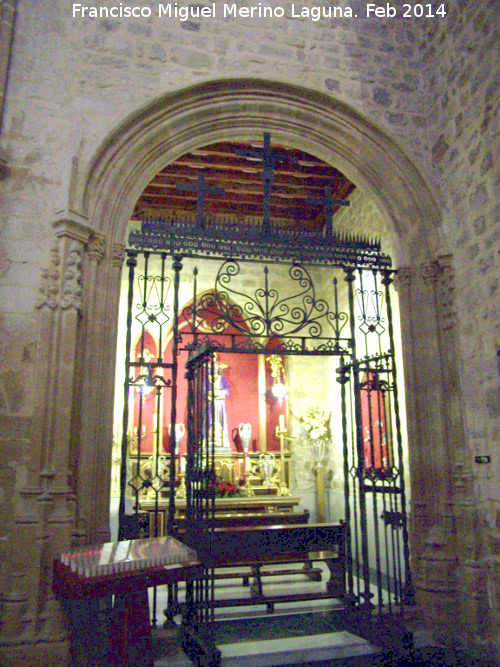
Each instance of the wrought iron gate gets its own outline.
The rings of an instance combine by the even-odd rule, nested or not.
[[[349,526],[348,549],[348,587],[360,608],[370,609],[375,606],[381,613],[403,612],[405,603],[413,603],[413,589],[409,564],[408,532],[406,506],[406,486],[401,418],[397,379],[395,338],[392,317],[391,292],[392,272],[388,270],[376,271],[348,268],[345,273],[348,286],[351,337],[349,357],[341,356],[337,379],[341,386],[346,520]]]
[[[408,544],[403,438],[398,390],[391,296],[392,269],[361,260],[358,266],[337,264],[329,268],[329,278],[319,290],[310,267],[300,264],[281,265],[219,258],[173,257],[164,252],[130,250],[127,265],[129,271],[120,502],[121,536],[125,535],[129,520],[125,511],[127,496],[132,498],[136,518],[148,500],[153,534],[172,529],[178,497],[185,497],[188,520],[193,529],[202,530],[214,510],[213,486],[214,472],[213,434],[208,433],[214,422],[206,392],[214,362],[213,351],[246,354],[269,354],[270,342],[275,353],[285,356],[334,357],[338,360],[342,433],[345,519],[348,525],[348,601],[361,609],[376,606],[379,611],[399,612],[411,596]],[[184,490],[178,487],[179,462],[175,439],[179,410],[178,388],[182,355],[188,354],[187,459]],[[198,622],[209,623],[213,580],[209,572],[193,591],[202,615]],[[253,291],[244,290],[246,268],[262,277]],[[199,286],[201,265],[208,265],[213,287],[207,289],[206,273],[203,288]],[[180,304],[181,275],[184,284],[190,283],[190,297],[182,308]],[[164,396],[168,395],[169,408],[166,415]]]
[[[187,419],[187,457],[186,478],[187,518],[186,541],[196,549],[203,563],[203,574],[201,578],[188,583],[186,592],[188,616],[185,623],[183,643],[186,651],[197,662],[199,647],[203,643],[205,664],[220,664],[220,655],[213,641],[212,632],[214,617],[214,572],[210,557],[212,542],[210,537],[214,527],[215,499],[215,426],[214,403],[210,395],[211,387],[215,373],[215,353],[210,345],[203,344],[190,352],[186,368],[186,376],[188,384]]]

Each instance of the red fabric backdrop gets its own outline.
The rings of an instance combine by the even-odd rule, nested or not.
[[[133,434],[141,430],[140,446],[142,454],[151,454],[154,449],[154,444],[156,435],[153,433],[154,423],[154,414],[156,413],[157,393],[155,390],[148,392],[141,393],[137,387],[134,387],[134,419],[133,423],[134,429]],[[133,357],[135,361],[139,361],[142,353],[146,354],[146,350],[156,361],[157,355],[157,345],[152,335],[147,330],[144,333],[143,346],[140,338],[136,343]],[[144,375],[144,368],[134,370],[134,376],[136,379],[140,375]],[[137,444],[132,443],[133,450],[136,450]],[[142,400],[142,412],[141,409],[141,398]]]
[[[252,354],[218,353],[217,358],[219,362],[228,365],[222,371],[229,384],[229,394],[226,400],[226,407],[230,442],[232,449],[237,451],[233,441],[233,430],[238,428],[240,423],[251,423],[252,437],[251,450],[257,450],[259,427],[258,369],[257,356]],[[179,367],[177,391],[177,414],[176,421],[184,423],[187,429],[187,381],[184,375],[184,370],[188,357],[188,352],[182,351],[179,356]],[[164,394],[163,408],[164,412],[164,448],[168,450],[168,427],[170,423],[171,401],[171,393],[168,389]],[[166,348],[165,359],[171,358],[171,341]],[[184,437],[180,446],[180,452],[186,452],[186,437]]]
[[[218,360],[228,366],[222,371],[229,384],[229,394],[226,401],[229,435],[232,450],[237,451],[233,439],[240,423],[251,423],[252,439],[249,451],[260,451],[263,445],[259,441],[259,405],[258,354],[218,353]],[[279,440],[276,436],[276,428],[279,423],[279,415],[285,415],[285,423],[287,418],[287,401],[285,397],[281,403],[270,393],[273,382],[270,364],[267,360],[265,364],[266,396],[266,429],[267,449],[271,451],[279,450],[280,446]],[[155,437],[152,431],[156,409],[156,390],[144,395],[142,403],[142,423],[146,428],[146,433],[141,439],[141,453],[153,453]],[[181,351],[178,359],[177,408],[176,422],[187,426],[187,381],[185,377],[185,367],[188,357],[188,351]],[[164,387],[162,391],[162,430],[160,444],[164,452],[169,450],[169,435],[168,430],[171,420],[171,387]],[[146,331],[144,335],[144,347],[156,358],[158,351],[152,335]],[[134,426],[138,428],[139,422],[140,393],[135,389],[134,402]],[[171,336],[162,354],[165,362],[170,362],[172,357],[172,342]],[[267,358],[282,343],[278,338],[269,341]],[[227,345],[229,340],[224,336],[209,336],[216,344]],[[140,339],[135,346],[135,360],[139,359],[141,348]],[[186,452],[186,435],[180,443],[180,452]],[[227,327],[225,334],[242,333],[231,327]],[[181,319],[180,332],[189,325]],[[205,318],[204,325],[210,329],[210,318]],[[165,379],[170,378],[170,372],[165,372]]]
[[[380,387],[377,373],[369,372],[368,378],[366,373],[362,381],[361,398],[361,407],[364,448],[364,469],[387,470],[389,465],[387,447],[387,431],[385,397],[385,393]]]

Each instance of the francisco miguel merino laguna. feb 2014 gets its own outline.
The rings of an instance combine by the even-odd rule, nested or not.
[[[357,18],[359,14],[354,14],[352,8],[335,6],[299,6],[292,3],[287,14],[283,6],[269,7],[260,3],[247,7],[240,7],[235,3],[212,3],[208,5],[180,6],[177,2],[165,4],[160,2],[155,11],[150,7],[131,5],[121,2],[114,5],[93,6],[77,3],[72,4],[72,18],[150,18],[154,13],[161,18],[171,18],[186,22],[190,19],[211,18],[218,16],[225,18],[250,18],[273,19],[279,18],[306,19],[317,21],[322,19],[341,18]],[[371,18],[391,18],[399,15],[405,18],[425,18],[444,17],[446,13],[445,5],[427,3],[403,4],[401,8],[387,3],[382,6],[371,3],[366,3],[364,17]]]
[[[318,20],[322,18],[353,17],[352,8],[328,7],[321,7],[299,8],[292,4],[291,13],[287,14],[282,6],[271,7],[265,6],[260,3],[247,7],[240,7],[235,3],[212,3],[205,5],[183,6],[176,2],[167,4],[159,3],[156,9],[156,15],[160,18],[171,18],[186,21],[192,19],[221,17],[226,18],[256,18],[271,19],[288,17],[293,18],[309,18],[313,20]],[[72,12],[73,18],[81,17],[92,18],[148,18],[154,15],[154,10],[150,7],[142,7],[135,5],[130,5],[120,2],[115,5],[101,6],[88,6],[84,4],[72,3]]]

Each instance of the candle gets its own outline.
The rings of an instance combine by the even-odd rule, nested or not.
[[[284,431],[285,429],[285,423],[284,416],[285,415],[281,414],[279,416],[279,429],[280,431]]]

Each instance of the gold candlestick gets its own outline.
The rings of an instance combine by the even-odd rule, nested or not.
[[[185,499],[186,497],[185,469],[185,459],[181,454],[179,462],[180,484],[176,491],[175,496],[178,499]]]
[[[255,494],[252,488],[249,477],[250,478],[251,468],[249,472],[248,467],[249,462],[248,459],[248,453],[244,449],[243,456],[243,471],[244,487],[243,485],[244,492],[247,497],[253,497]]]
[[[287,438],[287,430],[284,423],[284,415],[279,415],[279,424],[276,428],[275,434],[280,441],[280,481],[278,491],[278,496],[290,496],[292,495],[286,484],[285,473],[285,441]]]

